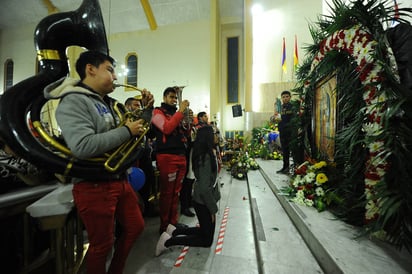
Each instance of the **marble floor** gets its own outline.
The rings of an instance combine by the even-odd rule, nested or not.
[[[288,176],[275,173],[281,166],[281,161],[267,161],[259,160],[260,170],[249,171],[247,180],[239,180],[232,178],[226,170],[221,171],[221,190],[222,198],[220,202],[214,243],[211,248],[188,247],[179,246],[173,247],[158,257],[155,256],[155,247],[158,239],[159,217],[145,217],[146,225],[144,232],[136,242],[128,258],[124,274],[151,273],[303,273],[412,273],[412,265],[411,254],[397,251],[383,243],[374,242],[367,239],[355,238],[355,229],[335,220],[326,212],[319,213],[312,208],[298,206],[290,202],[283,196],[279,194],[279,189],[288,182]],[[190,225],[197,225],[196,217],[181,216],[180,222]]]

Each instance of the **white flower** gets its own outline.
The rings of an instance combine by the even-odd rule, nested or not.
[[[313,200],[307,199],[304,200],[305,205],[310,207],[313,206],[314,203]]]
[[[294,188],[298,187],[299,185],[299,181],[296,179],[292,181],[292,184]]]
[[[365,207],[366,211],[365,216],[367,219],[371,219],[375,216],[374,215],[379,213],[379,209],[374,201],[370,200],[369,200],[366,205]]]
[[[355,56],[361,52],[362,48],[362,44],[360,43],[354,43],[354,52]],[[358,59],[360,60],[364,57],[360,57],[359,55]]]
[[[344,30],[345,34],[344,40],[348,42],[352,42],[352,41],[357,34],[356,33],[359,28],[359,26],[357,25],[353,27],[352,28],[345,31]]]
[[[371,153],[380,151],[384,146],[384,145],[383,141],[376,141],[378,142],[373,142],[369,144],[369,149]]]
[[[366,189],[365,190],[365,194],[366,200],[371,200],[373,196],[372,192],[370,190]]]
[[[365,178],[365,184],[369,186],[373,186],[377,184],[378,181],[377,180],[373,180],[371,179]],[[365,192],[366,192],[368,191],[366,187]]]
[[[376,171],[380,178],[382,178],[386,173],[385,169],[379,166],[376,168]]]
[[[296,197],[302,199],[304,198],[304,191],[302,190],[298,190],[296,194]]]
[[[363,129],[369,137],[370,136],[379,135],[382,131],[382,129],[380,125],[376,123],[368,123],[363,125]]]
[[[243,178],[243,174],[242,173],[238,173],[238,178]]]
[[[295,203],[299,205],[305,206],[303,205],[305,205],[305,201],[304,201],[305,199],[303,191],[299,191],[295,194],[297,195],[291,200]]]
[[[307,183],[310,183],[314,181],[316,176],[317,175],[313,172],[308,172],[305,176],[304,178]]]
[[[322,197],[320,196],[324,196],[325,193],[322,187],[317,187],[315,190],[317,196]]]

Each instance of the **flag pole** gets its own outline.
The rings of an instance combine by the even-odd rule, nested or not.
[[[296,77],[296,73],[299,62],[298,59],[298,52],[297,39],[297,35],[295,35],[294,51],[293,58],[294,63],[293,70],[293,75],[295,79]]]
[[[281,78],[281,82],[283,82],[283,74],[286,74],[287,70],[286,63],[286,52],[285,41],[285,37],[283,37],[282,54],[282,63]]]

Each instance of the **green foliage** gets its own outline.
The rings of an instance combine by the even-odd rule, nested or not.
[[[340,0],[333,0],[330,6],[331,15],[319,17],[318,22],[309,28],[314,44],[306,46],[305,59],[297,71],[298,83],[292,91],[300,96],[302,102],[300,119],[302,128],[306,134],[301,142],[305,144],[307,154],[313,158],[319,158],[311,146],[311,135],[314,98],[317,83],[326,76],[337,73],[337,93],[338,97],[337,108],[337,131],[335,139],[335,159],[336,169],[340,175],[337,182],[331,186],[331,192],[338,198],[330,210],[339,217],[352,224],[362,226],[371,234],[384,231],[385,239],[401,248],[412,249],[412,183],[412,146],[409,140],[412,133],[412,105],[410,91],[398,84],[397,72],[393,70],[393,58],[388,50],[387,39],[385,29],[391,22],[394,16],[393,2],[388,0],[381,1],[375,0],[366,1],[355,0],[347,4]],[[325,58],[312,70],[311,65],[316,55],[320,51],[321,43],[337,31],[350,28],[356,25],[361,25],[363,29],[370,33],[376,45],[371,57],[383,68],[379,75],[385,80],[376,83],[376,89],[388,99],[375,107],[387,109],[382,116],[381,123],[383,130],[377,135],[367,135],[363,127],[368,118],[365,111],[365,102],[363,96],[366,91],[359,78],[362,71],[358,71],[356,61],[344,51],[330,51],[325,54]],[[377,141],[383,142],[386,151],[380,157],[389,163],[386,172],[371,194],[365,196],[365,173],[370,152],[367,147]],[[365,211],[371,206],[370,202],[378,202],[377,216],[365,224]],[[398,10],[400,17],[399,22],[407,22],[406,17],[411,17],[412,9],[403,8]]]

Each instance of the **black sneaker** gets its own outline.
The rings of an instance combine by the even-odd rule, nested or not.
[[[188,228],[189,226],[185,224],[181,223],[178,223],[174,225],[175,227],[180,229],[183,228]]]
[[[276,172],[276,173],[281,174],[288,174],[289,172],[289,167],[285,167],[281,169]]]

